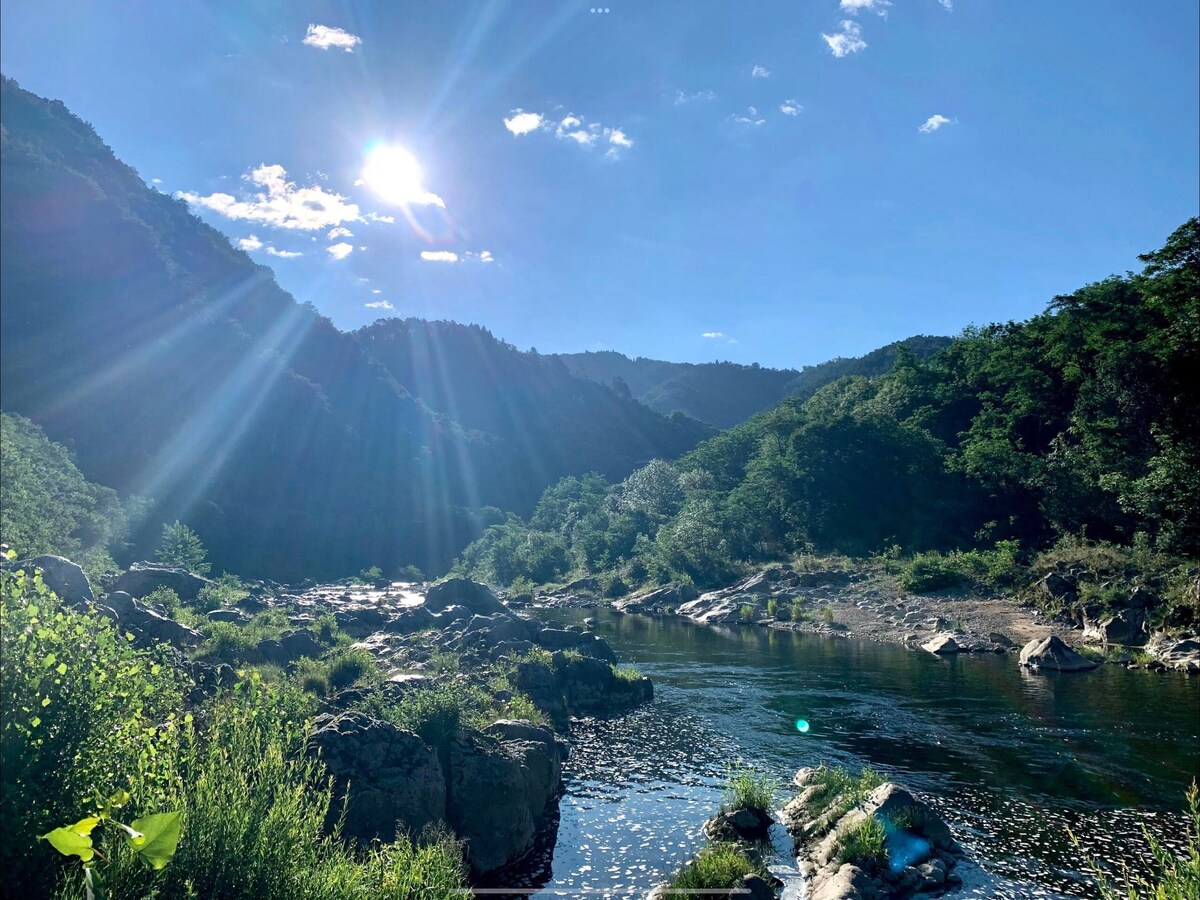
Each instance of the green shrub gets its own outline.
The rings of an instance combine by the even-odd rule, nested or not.
[[[547,724],[548,720],[545,715],[526,694],[519,692],[513,692],[513,696],[506,704],[506,712],[508,717],[527,721],[541,725]]]
[[[775,799],[778,788],[777,782],[767,774],[751,767],[735,766],[727,777],[720,808],[722,813],[743,809],[759,811],[769,813],[775,808]]]
[[[804,602],[796,599],[791,606],[791,620],[798,623],[803,622],[808,618],[808,611]]]
[[[808,800],[815,816],[827,815],[832,819],[838,818],[863,801],[875,788],[884,783],[884,777],[870,768],[864,768],[856,775],[842,767],[820,766],[810,778],[807,784],[815,789]]]
[[[832,624],[835,620],[835,614],[832,606],[826,605],[821,608],[820,614],[822,622],[826,624]]]
[[[633,666],[625,665],[613,666],[614,674],[618,680],[634,683],[641,681],[643,677],[642,673]]]
[[[703,848],[670,879],[669,887],[675,891],[698,890],[722,890],[739,886],[744,877],[749,874],[766,875],[765,870],[761,863],[753,861],[742,848],[735,844],[724,842],[715,842]]]
[[[309,658],[302,658],[297,660],[293,668],[293,676],[303,692],[320,697],[324,697],[329,693],[330,683],[327,664],[325,662]]]
[[[204,612],[209,612],[216,609],[232,607],[250,594],[237,576],[229,573],[225,573],[200,590],[195,607]]]
[[[382,571],[379,566],[373,565],[361,571],[356,580],[371,584],[382,579]]]
[[[433,747],[446,747],[460,726],[481,727],[494,720],[497,714],[496,702],[476,686],[454,680],[409,691],[394,700],[372,693],[355,707],[374,717],[389,721],[401,728],[414,732]]]
[[[160,587],[145,597],[142,602],[160,607],[172,618],[177,618],[181,609],[181,601],[177,593],[170,588]]]
[[[178,520],[172,524],[164,525],[159,549],[156,554],[157,559],[161,564],[184,569],[196,575],[207,576],[212,566],[206,561],[207,552],[196,533]]]
[[[775,598],[771,598],[767,600],[766,609],[767,616],[776,617],[779,610],[779,601]]]
[[[755,608],[752,604],[747,603],[739,605],[739,616],[744,621],[748,621],[754,618],[755,612]]]
[[[36,574],[0,572],[0,667],[4,689],[0,694],[0,834],[0,875],[6,896],[47,896],[53,875],[62,870],[63,858],[36,837],[80,817],[80,811],[123,788],[135,795],[134,815],[165,810],[177,783],[170,761],[180,739],[183,682],[179,674],[158,653],[136,650],[110,620],[64,607]]]
[[[963,581],[962,574],[952,558],[936,552],[918,554],[902,568],[898,580],[903,589],[919,593],[924,593],[959,586]]]
[[[370,653],[363,649],[348,650],[336,653],[328,664],[328,683],[335,691],[350,687],[357,682],[376,673],[376,662]]]
[[[869,816],[849,827],[837,837],[835,855],[839,864],[852,863],[869,871],[883,864],[887,857],[885,846],[886,832],[884,825],[874,816]]]
[[[422,582],[426,579],[421,569],[412,564],[408,564],[399,570],[399,580],[407,582]]]

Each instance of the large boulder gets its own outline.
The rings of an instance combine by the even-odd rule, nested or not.
[[[307,657],[314,658],[321,655],[325,647],[311,630],[299,629],[283,634],[278,640],[267,639],[260,642],[256,647],[264,662],[281,666],[286,666],[298,659]]]
[[[1068,672],[1092,670],[1097,667],[1097,663],[1082,656],[1055,635],[1041,639],[1033,639],[1023,647],[1019,659],[1020,665],[1035,668]]]
[[[935,636],[928,641],[922,644],[922,648],[931,653],[942,655],[952,655],[961,652],[961,648],[955,640],[953,635],[949,633],[942,633]]]
[[[629,613],[665,612],[697,598],[697,591],[692,585],[676,582],[618,600],[613,605],[614,610]]]
[[[616,661],[616,656],[606,641],[594,634],[565,629],[544,628],[537,632],[532,639],[541,647],[552,650],[575,650],[583,655],[607,661],[611,663]]]
[[[560,687],[568,709],[572,715],[609,715],[623,712],[651,699],[653,695],[653,684],[645,676],[619,677],[613,666],[606,661],[590,657],[569,658],[560,652],[554,654],[553,660]]]
[[[451,744],[446,821],[465,843],[467,859],[473,870],[480,873],[493,871],[517,860],[530,849],[548,801],[558,792],[561,776],[561,761],[554,744],[543,741],[503,740],[476,732],[461,732]]]
[[[1158,635],[1151,649],[1163,663],[1172,668],[1191,673],[1200,672],[1200,640],[1194,638],[1175,640],[1168,638],[1164,635]]]
[[[518,663],[512,677],[513,687],[528,696],[538,710],[548,717],[557,728],[564,728],[568,722],[568,713],[558,677],[553,669],[541,662],[534,660],[525,660]]]
[[[16,562],[12,568],[33,574],[35,569],[41,571],[43,582],[65,603],[71,605],[80,605],[94,599],[94,595],[89,582],[81,567],[66,558],[50,555],[41,555]]]
[[[180,568],[175,568],[144,563],[135,563],[113,583],[113,590],[127,593],[137,599],[147,596],[160,588],[167,588],[174,591],[182,601],[193,602],[204,587],[210,584],[209,580]]]
[[[490,647],[509,641],[527,641],[535,631],[535,626],[530,622],[507,613],[488,616],[475,615],[469,620],[463,633],[464,639],[478,640]]]
[[[376,720],[359,713],[347,712],[336,716],[324,715],[315,720],[310,746],[319,752],[334,781],[335,790],[339,798],[346,798],[346,816],[342,834],[364,843],[377,839],[386,842],[394,840],[399,828],[417,835],[425,826],[444,820],[446,813],[446,781],[437,754],[416,735],[387,722]],[[341,801],[331,805],[327,826],[331,826],[341,811]]]
[[[680,606],[676,611],[680,615],[684,616],[702,624],[711,625],[743,621],[742,606],[748,604],[755,608],[755,615],[761,608],[761,600],[759,596],[741,593],[731,589],[707,592],[694,600]]]
[[[1096,621],[1084,618],[1083,640],[1109,644],[1130,646],[1144,644],[1148,636],[1144,615],[1141,609],[1126,609]]]
[[[463,578],[453,578],[430,587],[425,597],[425,608],[432,612],[440,612],[453,605],[464,607],[473,614],[484,616],[507,612],[507,608],[486,585]]]
[[[101,612],[114,614],[121,629],[133,633],[142,645],[164,643],[177,647],[195,647],[203,641],[203,634],[162,614],[121,591],[113,591],[103,597],[99,603]]]

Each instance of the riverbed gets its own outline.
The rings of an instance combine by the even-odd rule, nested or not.
[[[891,644],[739,626],[711,629],[679,619],[557,609],[550,614],[563,623],[598,616],[597,630],[624,660],[655,680],[655,702],[621,718],[575,722],[557,833],[550,831],[523,867],[505,875],[504,885],[533,890],[533,897],[641,897],[705,843],[700,827],[720,801],[722,781],[732,764],[765,768],[785,786],[798,767],[820,764],[871,767],[911,788],[939,810],[968,852],[961,896],[1016,898],[1097,897],[1087,875],[1090,858],[1111,870],[1140,863],[1148,853],[1143,828],[1176,846],[1182,835],[1184,790],[1200,770],[1200,678],[1107,666],[1085,674],[1036,673],[1019,668],[1014,654],[941,657]]]

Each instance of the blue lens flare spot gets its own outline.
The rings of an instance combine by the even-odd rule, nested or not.
[[[810,725],[808,721],[804,719],[797,719],[795,725],[798,731],[802,733],[807,733],[810,729]]]

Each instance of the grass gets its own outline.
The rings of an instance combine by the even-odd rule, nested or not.
[[[861,821],[848,828],[838,836],[834,853],[839,865],[851,863],[868,870],[882,865],[887,860],[887,852],[885,848],[886,831],[884,826],[875,816],[868,816]]]
[[[845,768],[820,766],[807,784],[815,788],[809,799],[815,818],[825,814],[833,821],[864,801],[871,792],[886,781],[881,775],[868,767],[855,775]]]
[[[1186,795],[1189,819],[1188,843],[1184,856],[1176,856],[1143,826],[1143,834],[1149,846],[1159,874],[1154,878],[1132,873],[1127,869],[1122,873],[1122,886],[1115,885],[1092,858],[1085,857],[1103,900],[1194,900],[1200,896],[1200,788],[1194,780]],[[1069,832],[1072,841],[1078,850],[1083,850],[1075,833]]]
[[[249,595],[249,591],[244,587],[241,581],[236,575],[225,573],[200,590],[195,605],[201,612],[208,612],[216,609],[231,607],[235,604]]]
[[[642,673],[634,667],[626,665],[613,667],[614,674],[618,680],[630,683],[636,683],[641,681],[643,677]]]
[[[821,608],[820,615],[822,622],[826,624],[832,624],[835,620],[835,614],[832,606],[826,605]]]
[[[365,649],[344,649],[336,652],[327,664],[327,678],[329,687],[336,691],[348,688],[360,682],[371,679],[377,675],[377,667],[374,657]]]
[[[798,623],[802,623],[808,619],[809,613],[804,602],[797,600],[792,603],[791,608],[791,620]]]
[[[744,621],[748,621],[754,618],[755,608],[752,604],[747,603],[739,605],[739,616]]]
[[[373,717],[388,721],[403,729],[414,732],[430,745],[436,747],[446,746],[456,733],[460,726],[483,727],[503,715],[503,707],[479,687],[453,680],[409,691],[394,700],[373,693],[355,707]]]
[[[736,844],[725,842],[714,842],[703,848],[687,863],[674,874],[667,885],[674,891],[695,890],[722,890],[738,886],[747,874],[767,875],[762,864],[751,859],[744,850]]]
[[[763,771],[738,765],[732,768],[727,778],[720,807],[720,814],[742,809],[760,811],[768,814],[774,809],[778,783]]]

